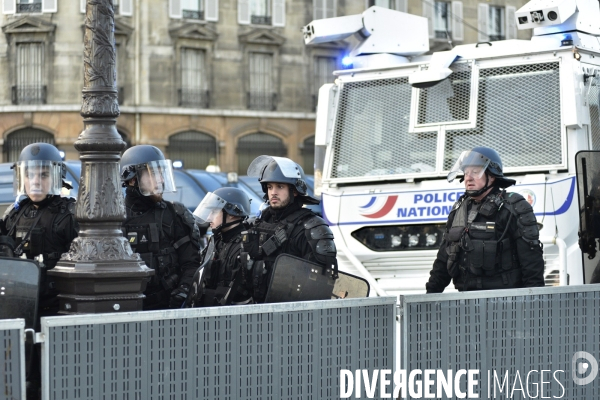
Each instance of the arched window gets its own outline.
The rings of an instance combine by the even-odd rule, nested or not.
[[[53,134],[47,132],[36,128],[25,128],[13,132],[8,135],[7,136],[4,142],[3,149],[5,162],[13,162],[17,161],[22,150],[26,146],[30,144],[39,142],[48,143],[54,145],[55,143]]]
[[[242,175],[246,175],[249,164],[259,155],[267,155],[283,157],[287,156],[287,150],[282,140],[270,134],[258,132],[258,133],[249,134],[239,139],[237,148],[238,162],[238,174]]]
[[[303,141],[301,151],[303,162],[303,167],[305,174],[312,175],[314,174],[314,167],[315,157],[314,159],[315,151],[315,136],[311,136]]]
[[[172,135],[169,139],[169,144],[167,148],[168,158],[173,161],[177,160],[181,160],[186,169],[204,169],[213,161],[217,161],[217,143],[215,138],[205,133],[194,131],[188,131]]]

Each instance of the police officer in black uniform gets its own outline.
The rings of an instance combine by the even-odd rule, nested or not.
[[[536,219],[531,206],[522,196],[516,193],[508,193],[503,189],[515,184],[515,180],[506,178],[503,174],[501,159],[496,151],[487,147],[476,147],[469,151],[463,152],[449,174],[447,181],[451,182],[459,173],[463,174],[466,192],[454,205],[446,223],[446,232],[426,285],[427,293],[440,293],[453,280],[456,289],[460,291],[530,287],[544,286],[544,264]]]
[[[308,209],[303,207],[304,204],[319,204],[319,200],[308,195],[305,175],[301,167],[290,159],[263,155],[253,160],[248,169],[248,176],[257,176],[269,205],[262,213],[253,226],[244,237],[243,245],[252,260],[252,276],[253,298],[255,302],[259,303],[265,300],[275,259],[280,254],[289,254],[319,264],[326,270],[332,271],[332,275],[337,279],[337,268],[336,249],[333,240],[333,234],[326,222]]]
[[[192,213],[181,203],[164,201],[162,194],[176,191],[170,159],[166,160],[163,154],[158,148],[148,145],[139,145],[130,148],[124,152],[120,162],[121,179],[126,190],[126,220],[123,224],[123,230],[133,250],[139,254],[149,268],[155,270],[155,274],[147,286],[145,293],[144,310],[180,308],[186,300],[194,273],[199,265],[200,234]]]
[[[60,196],[63,187],[71,189],[70,185],[65,181],[66,169],[58,149],[49,143],[33,143],[23,149],[17,162],[13,165],[14,175],[16,202],[7,209],[0,223],[0,231],[6,242],[4,255],[10,255],[11,251],[18,257],[24,255],[29,259],[36,259],[44,263],[40,273],[39,316],[56,315],[58,310],[57,292],[51,279],[47,275],[47,270],[54,268],[63,253],[68,252],[72,240],[77,236],[78,226],[74,216],[75,210],[75,199]]]
[[[210,254],[204,253],[204,259],[209,258],[213,259],[203,272],[201,286],[193,306],[213,306],[235,304],[249,304],[252,300],[252,288],[248,284],[247,260],[241,260],[242,244],[242,238],[241,233],[248,228],[245,222],[251,212],[249,196],[242,190],[237,188],[225,187],[208,193],[194,212],[194,215],[204,222],[209,222],[213,234],[212,239],[215,243],[214,252]]]

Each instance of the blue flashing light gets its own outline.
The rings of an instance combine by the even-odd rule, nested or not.
[[[573,41],[572,37],[570,34],[566,34],[563,37],[562,41],[561,39],[561,46],[572,46],[574,42]]]
[[[353,62],[352,58],[349,56],[344,56],[342,59],[342,66],[345,68],[352,68]]]

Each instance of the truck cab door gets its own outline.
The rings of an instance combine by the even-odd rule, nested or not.
[[[576,163],[577,185],[579,208],[579,246],[583,254],[584,275],[585,283],[600,283],[600,255],[598,255],[598,241],[600,238],[600,151],[581,151],[576,154]]]

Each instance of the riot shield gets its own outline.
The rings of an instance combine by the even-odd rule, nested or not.
[[[204,253],[204,257],[202,263],[196,271],[192,280],[192,285],[189,293],[186,299],[184,306],[190,308],[200,306],[199,302],[203,292],[202,288],[203,288],[202,280],[205,272],[210,266],[214,257],[215,246],[214,242],[214,238],[211,238]]]
[[[24,318],[26,329],[34,329],[38,326],[37,316],[40,274],[38,263],[31,260],[16,258],[8,258],[0,257],[0,319],[5,319]],[[28,334],[25,345],[26,355],[26,371],[28,376],[31,369],[31,360],[33,347],[33,343]]]
[[[600,239],[600,151],[581,151],[576,154],[577,189],[578,193],[580,223],[579,238],[579,243],[582,253],[587,254],[587,259],[592,261],[586,261],[584,257],[584,264],[585,282],[599,283],[592,281],[592,274],[597,265],[600,266],[596,259],[595,261],[597,250],[597,239]]]
[[[339,279],[333,279],[330,268],[324,272],[321,265],[287,254],[281,254],[275,260],[265,301],[267,303],[319,300],[336,298],[365,297],[369,294],[369,285],[365,280],[339,271]]]

